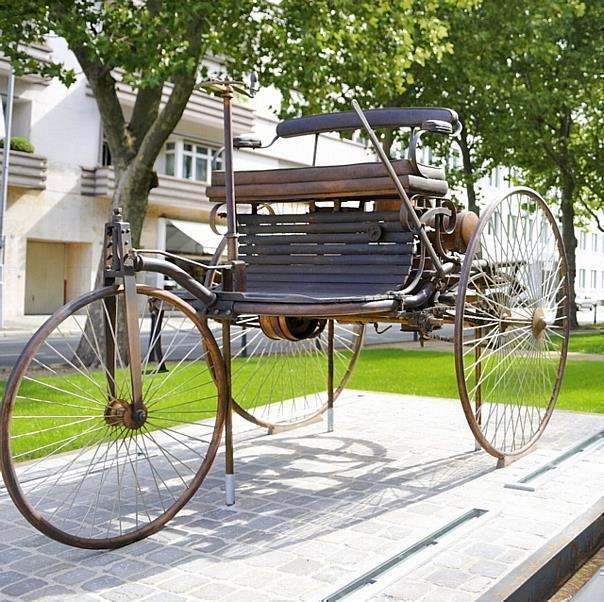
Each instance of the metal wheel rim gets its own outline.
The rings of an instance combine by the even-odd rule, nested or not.
[[[24,492],[12,458],[10,429],[15,400],[24,376],[36,353],[50,334],[76,311],[94,302],[109,298],[122,292],[122,287],[116,285],[95,290],[71,302],[53,314],[29,341],[16,363],[7,382],[1,413],[2,440],[0,446],[1,456],[0,460],[2,472],[7,489],[13,501],[25,518],[35,527],[48,536],[65,544],[83,548],[94,549],[116,548],[133,542],[155,533],[182,508],[197,490],[208,472],[219,446],[225,417],[226,397],[224,363],[212,334],[190,306],[169,292],[142,285],[137,285],[137,293],[165,300],[191,320],[203,340],[203,348],[211,355],[216,378],[212,380],[217,389],[216,412],[212,432],[204,459],[188,485],[174,501],[157,516],[143,526],[119,535],[101,538],[75,535],[55,526],[30,504]],[[89,476],[87,471],[84,478]]]
[[[565,365],[568,347],[569,325],[568,271],[562,238],[553,216],[543,199],[535,192],[528,188],[518,187],[511,190],[500,199],[494,202],[483,212],[466,254],[460,277],[456,302],[455,329],[454,339],[455,347],[455,364],[459,391],[464,413],[475,438],[487,452],[498,458],[511,457],[523,454],[534,445],[545,429],[553,411],[559,392]],[[471,276],[472,262],[481,247],[482,236],[492,217],[498,209],[505,202],[511,203],[510,199],[523,194],[535,204],[537,214],[541,211],[544,217],[543,225],[550,227],[556,249],[558,254],[556,271],[560,274],[560,282],[556,285],[556,289],[548,290],[548,296],[556,290],[563,296],[553,306],[565,316],[555,320],[561,332],[557,334],[560,340],[556,356],[558,356],[555,379],[551,385],[551,392],[543,413],[538,410],[538,424],[524,441],[524,432],[520,445],[516,446],[514,433],[514,444],[511,449],[494,441],[490,441],[478,420],[482,420],[482,411],[475,415],[474,402],[466,380],[467,366],[464,370],[464,357],[468,352],[464,352],[464,326],[466,315],[466,292]],[[488,416],[486,428],[492,416],[492,406],[501,404],[491,404],[491,412]],[[509,413],[507,409],[514,407],[508,402],[503,411]],[[525,416],[523,430],[527,422]],[[522,236],[526,233],[523,227]],[[519,408],[517,420],[520,415]],[[495,429],[499,428],[496,423]]]

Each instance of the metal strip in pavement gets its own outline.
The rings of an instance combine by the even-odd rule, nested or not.
[[[396,567],[411,557],[431,546],[441,543],[442,538],[472,520],[483,516],[488,510],[474,508],[474,509],[464,513],[425,537],[416,542],[377,566],[341,587],[331,594],[321,599],[321,602],[334,602],[347,597],[355,593],[362,588],[376,583],[380,576]]]
[[[604,430],[603,430],[574,446],[569,449],[552,460],[544,464],[527,475],[516,481],[504,484],[504,488],[535,492],[535,485],[528,485],[529,482],[557,468],[563,463],[576,455],[585,451],[589,448],[604,440]]]

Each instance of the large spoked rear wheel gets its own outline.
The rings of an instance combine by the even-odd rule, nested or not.
[[[211,333],[189,305],[168,292],[144,286],[137,287],[142,354],[141,377],[145,414],[134,418],[131,411],[132,387],[123,320],[124,293],[121,287],[111,286],[86,294],[57,311],[30,340],[16,364],[7,382],[1,416],[1,460],[3,477],[11,497],[28,521],[48,536],[67,544],[87,548],[113,548],[136,541],[157,531],[191,498],[207,474],[219,445],[224,420],[225,396],[224,363]]]
[[[342,323],[332,320],[300,319],[282,316],[261,318],[257,316],[239,316],[230,327],[230,345],[232,360],[232,393],[234,410],[245,419],[272,432],[304,425],[318,418],[329,408],[327,392],[330,346],[333,346],[333,374],[334,400],[338,397],[348,381],[363,345],[365,326],[361,324]],[[211,262],[216,266],[225,260],[226,238],[222,239]],[[204,284],[211,288],[219,286],[219,271],[209,271]],[[209,321],[220,348],[223,344],[221,328],[216,322]],[[307,337],[296,336],[303,330],[307,331]]]
[[[364,326],[359,324],[340,323],[334,320],[301,319],[280,317],[266,318],[249,316],[239,317],[230,330],[232,365],[231,372],[234,410],[247,420],[272,432],[295,427],[311,422],[328,409],[328,377],[330,349],[333,349],[333,372],[334,400],[339,396],[351,374],[362,347]],[[215,331],[218,343],[222,344],[222,335]],[[303,337],[294,341],[296,335]]]
[[[522,454],[536,442],[550,418],[560,389],[567,353],[569,330],[569,306],[567,264],[561,235],[550,210],[538,194],[528,188],[515,188],[484,210],[465,256],[456,299],[455,334],[455,356],[457,379],[463,409],[476,440],[489,453],[499,458]]]

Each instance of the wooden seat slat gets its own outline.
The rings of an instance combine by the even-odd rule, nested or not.
[[[361,272],[357,270],[356,274],[333,272],[329,274],[313,273],[301,273],[297,270],[294,274],[290,269],[290,273],[271,273],[270,278],[271,282],[287,282],[291,283],[304,282],[328,284],[332,282],[354,284],[361,284],[366,283],[391,285],[397,279],[391,274],[376,274],[369,272]],[[253,282],[259,284],[266,282],[267,278],[267,274],[256,273],[247,275],[247,281],[248,285]]]
[[[373,255],[385,255],[389,256],[400,255],[407,255],[409,251],[406,246],[398,243],[351,243],[347,244],[313,243],[307,244],[294,244],[286,245],[282,244],[268,245],[262,245],[258,244],[248,245],[244,244],[239,247],[240,254],[247,256],[251,254],[271,254],[295,256],[302,255],[330,256],[345,255],[352,256],[372,254]]]
[[[352,263],[351,257],[346,255],[275,255],[271,256],[265,255],[252,256],[242,256],[242,260],[250,263],[265,264],[286,265],[295,266],[299,264],[324,265],[347,265]],[[406,254],[396,255],[373,255],[356,255],[354,258],[354,263],[359,266],[380,265],[386,264],[391,265],[403,265],[406,261],[410,263],[410,256]]]
[[[362,179],[387,176],[387,170],[381,162],[367,162],[369,163],[349,164],[333,166],[321,166],[260,170],[238,171],[234,173],[234,182],[236,186],[255,184],[273,184],[294,183],[318,181],[328,181]],[[398,175],[410,175],[414,174],[413,166],[408,159],[392,160],[393,168]],[[430,179],[445,181],[445,173],[443,169],[433,166],[421,165],[422,173]],[[212,187],[219,187],[224,186],[225,180],[224,171],[212,171]]]
[[[305,244],[330,243],[371,243],[368,232],[353,233],[287,234],[283,235],[263,234],[246,235],[245,240],[247,245],[279,245],[286,244],[290,245]],[[380,243],[403,243],[410,242],[412,238],[409,232],[401,232],[399,227],[399,232],[384,232],[379,240]]]
[[[235,186],[235,202],[265,202],[334,199],[344,198],[365,199],[375,199],[392,197],[396,190],[392,181],[387,175],[382,177],[322,181],[311,181],[271,184],[252,184]],[[398,178],[408,194],[422,193],[432,196],[441,197],[447,195],[448,187],[446,181],[411,175],[403,175]],[[211,186],[206,189],[206,194],[211,201],[224,203],[226,191],[225,186]]]
[[[306,224],[351,223],[357,225],[361,223],[366,225],[377,222],[393,222],[400,223],[400,218],[398,212],[386,211],[377,212],[355,211],[316,211],[316,212],[292,214],[271,215],[267,214],[238,214],[238,222],[242,224],[268,224],[274,226],[284,224]]]
[[[328,276],[333,274],[352,275],[360,275],[364,273],[369,273],[385,277],[390,276],[393,280],[400,279],[402,275],[407,274],[409,267],[409,262],[406,260],[399,265],[373,265],[363,273],[361,266],[355,265],[341,265],[336,267],[328,265],[297,265],[295,274],[323,274]],[[271,275],[282,274],[291,274],[291,267],[287,265],[265,264],[252,263],[247,266],[247,275],[261,275],[266,280],[270,280]]]
[[[351,233],[366,233],[369,226],[374,223],[378,223],[383,232],[394,233],[401,233],[401,226],[399,221],[366,221],[335,223],[331,222],[327,223],[298,223],[294,224],[282,223],[279,224],[279,234],[305,234],[309,235],[318,234]],[[248,224],[239,220],[239,232],[246,235],[261,234],[266,234],[267,225],[272,226],[274,224]]]
[[[291,283],[281,282],[272,282],[270,289],[270,293],[282,293],[307,295],[311,297],[331,297],[362,296],[382,294],[390,291],[389,287],[383,284],[367,285],[360,283],[348,284],[338,283],[337,285],[327,286],[322,283],[318,284],[310,283],[300,283],[293,289]],[[268,292],[266,288],[262,283],[258,283],[256,286],[248,285],[248,292],[258,292],[263,293]]]

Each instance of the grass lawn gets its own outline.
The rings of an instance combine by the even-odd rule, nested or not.
[[[24,460],[54,452],[62,452],[88,445],[108,437],[120,437],[119,430],[110,435],[102,414],[106,405],[104,374],[98,372],[95,376],[96,385],[75,374],[50,376],[23,383],[13,422],[12,437],[13,453]],[[453,353],[380,348],[363,350],[347,387],[404,394],[458,398]],[[151,430],[199,421],[211,417],[215,411],[214,387],[207,366],[198,362],[186,366],[166,379],[164,374],[146,378],[146,385],[151,387],[153,400],[148,407],[150,416],[147,427]],[[558,403],[560,409],[604,413],[604,362],[569,359]],[[241,366],[237,379],[252,391],[250,397],[256,404],[264,395],[263,373],[251,362]],[[271,384],[272,400],[292,398],[297,393],[290,388],[291,378],[279,378]],[[296,386],[298,394],[325,390],[324,370],[317,368],[316,379],[305,380]],[[300,367],[293,358],[288,371],[303,373]],[[271,362],[271,358],[263,358],[264,368]],[[61,389],[69,391],[73,395],[66,395]],[[279,394],[280,382],[283,389]]]
[[[570,338],[569,347],[569,351],[594,354],[604,354],[604,332],[594,332],[596,333],[580,334],[572,334]]]
[[[383,348],[363,351],[347,387],[357,389],[453,398],[458,397],[453,354],[445,352],[413,351]],[[558,400],[557,407],[561,409],[604,413],[604,362],[568,359],[561,391]]]

